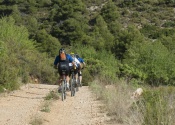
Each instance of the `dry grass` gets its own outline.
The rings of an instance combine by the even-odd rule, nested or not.
[[[132,92],[134,92],[135,90],[136,89],[132,86],[127,84],[123,81],[120,81],[112,85],[104,86],[106,85],[99,80],[95,80],[90,86],[96,95],[97,99],[102,99],[105,103],[105,108],[108,113],[107,115],[111,117],[112,122],[124,125],[153,125],[157,124],[168,125],[173,125],[175,116],[175,99],[173,95],[175,89],[168,90],[168,86],[165,90],[160,89],[162,88],[156,88],[159,90],[155,92],[153,88],[144,88],[144,92],[142,96],[140,98],[136,99],[131,98]],[[164,91],[160,94],[159,91]],[[147,90],[151,90],[148,93]],[[158,93],[158,95],[153,94]],[[167,92],[165,91],[168,91],[168,95]],[[156,101],[154,100],[157,99]]]
[[[50,108],[51,102],[50,100],[45,100],[41,107],[41,110],[39,111],[46,112],[50,112]]]
[[[30,124],[33,125],[42,125],[43,123],[43,119],[37,116],[35,116],[31,119]]]
[[[58,93],[57,92],[57,88],[56,90],[50,91],[50,93],[46,95],[45,100],[41,107],[41,110],[39,111],[46,112],[50,112],[50,106],[53,100],[58,100],[60,98]]]

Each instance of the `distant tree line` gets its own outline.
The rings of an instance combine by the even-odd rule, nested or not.
[[[71,1],[55,0],[0,0],[0,13],[2,18],[5,17],[2,21],[7,20],[6,25],[9,25],[7,29],[14,25],[14,27],[24,27],[27,33],[26,38],[20,41],[25,45],[25,39],[34,47],[33,49],[42,55],[44,54],[49,61],[51,66],[53,59],[58,53],[58,49],[62,46],[66,48],[69,52],[74,51],[80,54],[86,60],[88,68],[84,71],[90,79],[85,79],[86,83],[96,77],[106,76],[103,78],[109,78],[109,80],[118,78],[127,80],[129,83],[159,85],[163,84],[166,85],[174,85],[175,80],[174,76],[175,68],[174,59],[175,23],[173,20],[174,11],[173,10],[175,0],[142,0],[144,1],[136,0],[111,0],[107,1],[103,0],[75,0]],[[3,49],[9,40],[9,35],[4,42],[4,36],[0,38],[0,49],[1,57],[5,58],[4,54],[9,54]],[[25,54],[20,52],[20,59],[24,58]],[[2,85],[6,81],[4,76],[1,80]],[[40,69],[40,74],[45,72],[43,67]],[[47,66],[47,73],[52,72]],[[2,35],[6,31],[6,29],[1,31]],[[27,70],[27,74],[34,72]],[[52,81],[57,77],[53,75]],[[91,9],[91,7],[96,7],[96,10]],[[18,37],[14,42],[19,42]],[[13,19],[13,23],[7,21]],[[43,81],[50,81],[48,78]],[[15,33],[15,28],[11,30]],[[25,34],[17,29],[21,34]],[[23,75],[25,71],[21,71]],[[10,45],[13,40],[10,40]],[[81,49],[87,49],[85,51]],[[111,60],[108,62],[105,60]],[[40,76],[42,75],[34,74]]]

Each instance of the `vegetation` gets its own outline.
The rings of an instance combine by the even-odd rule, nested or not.
[[[43,118],[42,120],[39,116],[35,116],[31,119],[30,124],[33,125],[42,125],[43,123]]]
[[[58,100],[60,97],[58,91],[57,93],[57,88],[56,90],[52,91],[54,90],[50,91],[50,93],[48,93],[44,99],[45,99],[41,106],[41,107],[40,111],[43,112],[50,112],[50,107],[52,104],[53,100]]]
[[[174,112],[175,107],[174,105],[175,101],[174,97],[175,89],[174,87],[168,87],[162,86],[155,88],[146,87],[145,86],[143,95],[140,98],[136,99],[132,99],[131,96],[132,92],[133,92],[135,87],[132,86],[127,84],[122,81],[118,81],[117,84],[110,85],[109,87],[104,87],[105,83],[101,82],[98,82],[101,80],[96,80],[90,84],[90,88],[94,91],[97,99],[99,99],[103,100],[105,104],[102,111],[108,111],[108,115],[112,118],[111,122],[130,125],[134,124],[141,125],[173,125],[175,121],[174,120],[175,115]]]
[[[1,44],[1,57],[0,55],[1,60],[0,69],[1,69],[0,74],[1,75],[0,80],[0,85],[3,85],[5,88],[11,90],[16,89],[21,85],[18,83],[27,83],[29,79],[29,75],[33,74],[32,75],[39,78],[41,81],[46,83],[48,82],[52,83],[55,79],[54,77],[55,75],[52,66],[53,59],[49,58],[47,53],[40,53],[35,49],[34,42],[27,37],[29,37],[27,29],[23,26],[16,26],[15,24],[15,20],[11,17],[5,17],[0,20],[1,28],[0,34]],[[21,78],[21,81],[19,81],[19,78]]]
[[[57,76],[53,72],[52,65],[54,58],[57,54],[59,48],[63,46],[70,51],[77,51],[86,60],[88,68],[84,71],[90,79],[88,80],[84,79],[86,84],[99,75],[105,75],[105,78],[117,78],[116,75],[132,83],[133,81],[151,85],[174,85],[174,60],[174,48],[173,50],[175,37],[174,22],[174,11],[173,6],[175,1],[171,0],[165,0],[149,1],[151,0],[135,1],[117,1],[113,0],[105,1],[100,0],[96,1],[86,0],[88,1],[76,0],[72,1],[50,0],[33,0],[27,1],[23,0],[9,1],[2,0],[0,6],[0,14],[2,15],[1,24],[1,32],[0,51],[3,62],[1,64],[1,72],[0,85],[6,84],[10,89],[11,83],[16,87],[15,82],[18,77],[22,77],[22,82],[27,82],[29,73],[39,78],[42,82],[53,83]],[[90,52],[82,53],[85,49]],[[9,68],[7,65],[16,65]],[[10,54],[11,55],[10,59],[6,57]],[[112,61],[104,61],[110,58]],[[108,67],[116,67],[116,69],[110,68]],[[107,57],[109,55],[113,55],[112,57]],[[14,51],[17,52],[13,55]]]
[[[45,98],[45,100],[53,100],[51,99],[55,100],[59,99],[58,93],[56,91],[58,90],[54,91],[50,91],[50,92]]]
[[[71,1],[55,0],[1,0],[0,3],[0,53],[0,92],[4,91],[4,88],[8,90],[18,89],[20,85],[29,82],[30,76],[37,78],[43,83],[51,84],[55,84],[58,75],[53,67],[53,61],[58,52],[59,48],[64,47],[68,53],[73,52],[78,53],[85,61],[87,65],[83,70],[83,83],[87,85],[97,79],[104,85],[109,84],[114,84],[119,86],[118,80],[125,81],[129,87],[146,86],[158,87],[161,86],[171,86],[166,90],[159,88],[157,91],[152,90],[147,92],[142,101],[135,104],[132,109],[142,114],[140,123],[147,124],[170,124],[172,114],[165,109],[170,104],[165,104],[162,100],[168,101],[164,97],[171,97],[174,91],[171,87],[175,85],[175,57],[174,53],[175,47],[175,31],[174,10],[175,0],[120,0],[75,0]],[[110,93],[106,93],[103,99],[117,101],[112,99]],[[162,118],[167,112],[170,113],[168,118],[162,123]],[[118,119],[121,122],[123,115],[117,113]],[[161,110],[155,109],[151,108],[156,106],[161,107]],[[158,99],[157,101],[151,100],[155,95]],[[102,90],[98,90],[99,94],[103,96]],[[169,93],[162,94],[159,89]],[[109,105],[116,104],[110,101]],[[159,101],[163,103],[155,104]],[[143,111],[141,106],[145,106]],[[118,111],[113,110],[114,114]],[[151,117],[155,120],[150,121]],[[120,101],[116,103],[122,104]],[[156,121],[153,117],[157,117]],[[98,81],[96,85],[98,86]],[[116,105],[120,107],[121,105]]]

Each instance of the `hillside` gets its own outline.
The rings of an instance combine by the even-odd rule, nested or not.
[[[98,98],[104,102],[108,115],[113,117],[114,122],[124,124],[129,124],[158,125],[162,124],[167,125],[173,125],[174,121],[175,101],[175,38],[175,1],[173,0],[80,0],[17,0],[0,0],[0,16],[1,14],[0,24],[0,92],[17,90],[22,86],[28,83],[34,83],[35,79],[42,85],[49,85],[54,86],[59,76],[57,69],[54,69],[53,64],[55,58],[58,54],[58,50],[63,46],[68,54],[72,52],[77,54],[85,60],[86,66],[82,71],[83,78],[82,82],[84,86],[90,86]],[[130,96],[136,88],[143,88],[143,95],[139,98],[135,100],[131,100]],[[20,100],[17,95],[12,97],[18,98],[19,103],[23,105],[26,99],[22,95],[28,94],[32,96],[40,97],[40,94],[35,93],[25,92],[20,94]],[[1,107],[5,113],[5,109],[3,106],[7,106],[11,100],[11,96],[3,99],[1,100],[8,103]],[[88,93],[86,98],[90,98],[87,107],[93,103],[90,96],[89,91],[85,91]],[[22,109],[17,103],[13,103],[17,105],[14,109],[10,106],[9,110]],[[47,119],[53,116],[45,115],[46,122],[52,122]],[[109,85],[112,89],[105,89]],[[40,90],[45,94],[46,90]],[[45,107],[43,111],[49,111]],[[4,120],[10,122],[9,118]],[[75,104],[73,101],[69,104]],[[91,122],[96,123],[96,121]]]
[[[156,1],[146,0],[141,1],[137,0],[119,1],[111,0],[107,1],[103,0],[91,1],[76,0],[72,1],[50,0],[44,0],[40,1],[36,0],[25,1],[25,0],[8,1],[2,0],[0,3],[0,13],[2,17],[1,24],[1,34],[0,51],[2,60],[4,60],[0,68],[3,69],[6,64],[13,62],[15,68],[13,72],[18,72],[19,77],[22,77],[22,82],[27,82],[30,75],[39,78],[41,82],[54,84],[56,76],[51,68],[53,64],[54,57],[58,54],[58,49],[64,47],[68,53],[72,52],[77,53],[88,63],[84,73],[88,76],[84,83],[92,82],[96,76],[100,76],[104,78],[111,78],[114,80],[120,78],[124,79],[132,83],[134,82],[143,84],[160,85],[174,84],[175,65],[171,62],[174,62],[175,38],[175,20],[174,0],[160,0]],[[3,70],[10,72],[6,74],[11,74],[10,70],[7,65],[7,69],[1,70],[2,71],[1,76],[6,76]],[[5,77],[0,79],[0,84],[8,83]],[[9,54],[14,54],[14,55],[11,61],[7,58]],[[18,80],[18,77],[12,73],[15,78],[10,78]],[[109,59],[108,55],[110,55],[110,61],[105,61]],[[37,55],[32,57],[27,55]],[[32,54],[37,52],[38,54]],[[36,72],[38,69],[39,73]]]

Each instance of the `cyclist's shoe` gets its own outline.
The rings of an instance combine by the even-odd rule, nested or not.
[[[59,85],[58,92],[59,93],[63,92],[62,91],[61,87]]]

